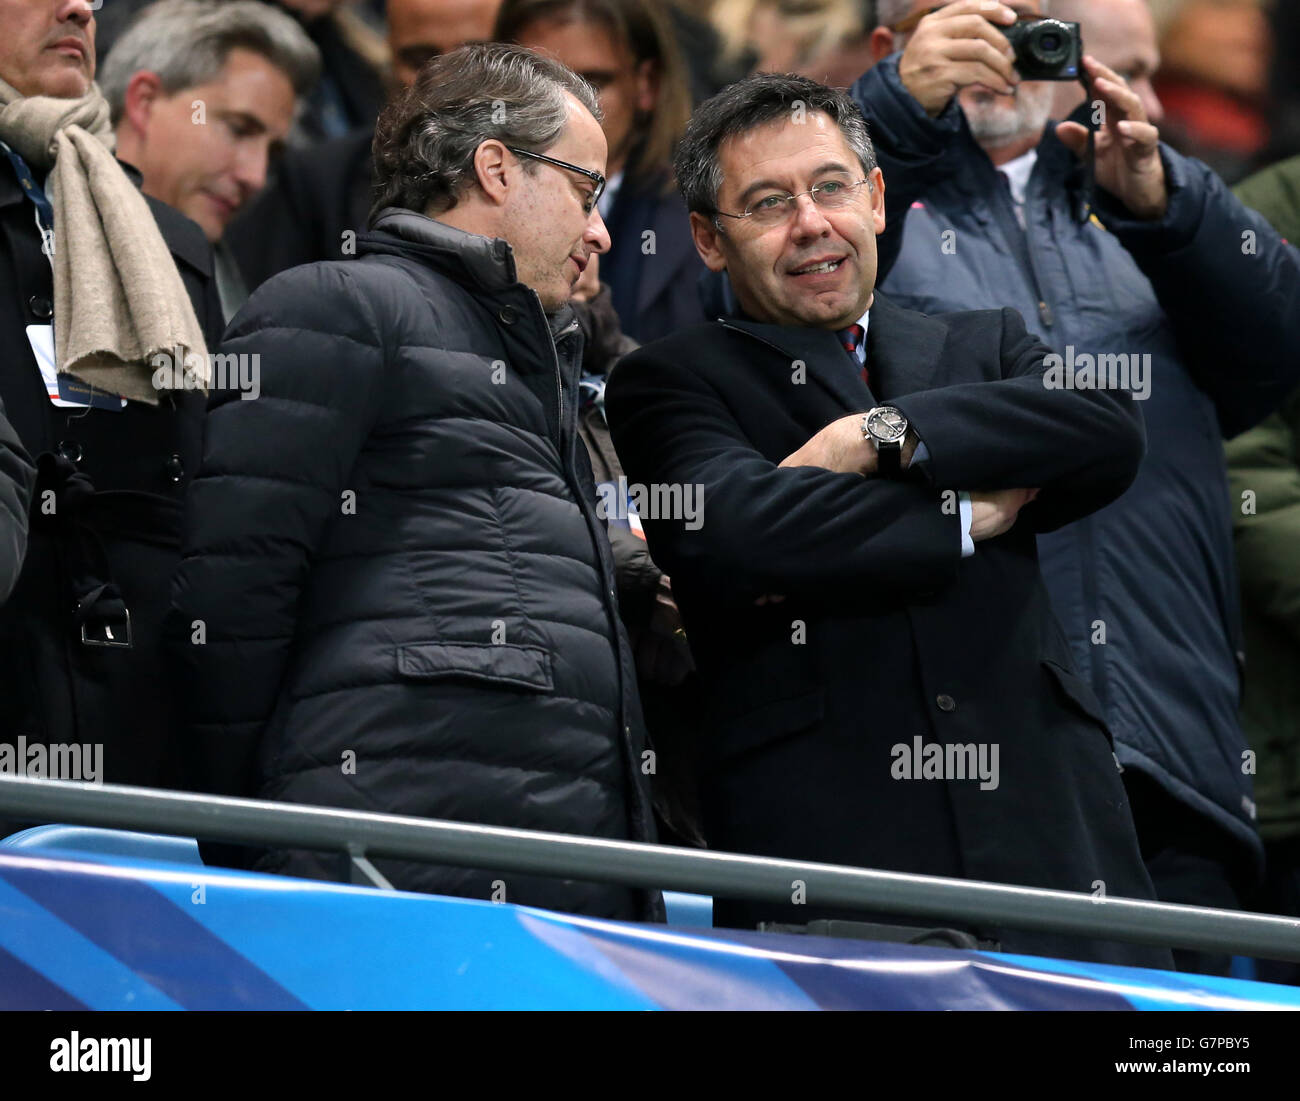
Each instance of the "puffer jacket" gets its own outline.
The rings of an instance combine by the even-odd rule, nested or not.
[[[1122,766],[1148,774],[1176,798],[1227,830],[1258,870],[1262,858],[1239,714],[1241,634],[1228,486],[1220,439],[1238,433],[1268,415],[1300,380],[1300,258],[1262,218],[1240,204],[1206,166],[1161,146],[1170,194],[1165,219],[1138,223],[1100,189],[1087,211],[1081,166],[1048,125],[1029,184],[1023,234],[994,167],[975,142],[955,101],[932,120],[901,85],[895,55],[859,78],[851,91],[869,123],[884,176],[889,218],[906,218],[900,252],[880,287],[898,304],[927,313],[1012,306],[1056,353],[1151,355],[1144,412],[1149,448],[1136,482],[1116,503],[1038,541],[1042,565],[1057,615],[1105,710]]]
[[[173,636],[188,702],[185,740],[198,786],[221,793],[618,839],[655,839],[640,766],[644,737],[632,658],[618,619],[613,564],[576,424],[581,335],[568,309],[548,320],[534,291],[518,282],[507,242],[468,234],[409,211],[388,210],[359,241],[358,258],[299,267],[268,280],[235,317],[222,352],[260,357],[261,396],[249,402],[221,393],[211,400],[202,467],[188,504],[185,555],[174,585]],[[661,911],[658,894],[596,884],[383,860],[375,864],[397,888],[523,903],[616,918],[654,917]],[[338,857],[274,851],[257,861],[262,870],[318,877],[334,875]]]

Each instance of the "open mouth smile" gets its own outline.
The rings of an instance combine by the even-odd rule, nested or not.
[[[842,257],[836,259],[824,261],[802,267],[790,273],[794,276],[799,277],[813,275],[827,274],[836,271],[844,262],[846,258]]]

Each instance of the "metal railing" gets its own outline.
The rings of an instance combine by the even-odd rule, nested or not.
[[[5,776],[0,777],[0,818],[97,826],[252,845],[340,852],[376,886],[388,887],[369,858],[392,858],[789,904],[800,882],[806,903],[968,923],[986,923],[1026,930],[1300,962],[1300,919],[866,869],[364,812],[142,788]]]

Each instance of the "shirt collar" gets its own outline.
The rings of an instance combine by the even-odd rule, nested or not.
[[[1026,200],[1028,183],[1038,156],[1036,148],[1000,166],[997,170],[1006,176],[1012,197],[1018,206],[1023,206]]]

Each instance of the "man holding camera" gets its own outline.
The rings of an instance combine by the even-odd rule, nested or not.
[[[1115,71],[1120,67],[1136,81],[1142,73],[1110,51],[1145,45],[1146,69],[1157,54],[1144,0],[1109,0],[1086,7],[1107,56],[1084,54],[1090,26],[1057,21],[1034,33],[1016,20],[1045,14],[1036,0],[966,0],[942,6],[883,0],[872,45],[880,61],[851,91],[869,121],[889,188],[889,212],[906,219],[899,254],[881,287],[894,301],[925,313],[1012,305],[1062,360],[1061,384],[1078,388],[1104,384],[1103,371],[1124,376],[1143,401],[1149,449],[1136,482],[1118,502],[1038,541],[1044,574],[1073,651],[1106,709],[1149,871],[1162,900],[1235,909],[1258,874],[1262,855],[1254,824],[1250,760],[1237,718],[1241,645],[1227,483],[1219,440],[1260,421],[1300,379],[1300,260],[1263,219],[1238,203],[1209,169],[1159,143],[1157,102]],[[1073,81],[1085,75],[1092,91],[1067,122],[1048,126],[1054,86],[1023,75]],[[1183,967],[1224,970],[1228,959],[1182,954]],[[1095,155],[1089,151],[1088,125],[1096,128]]]

